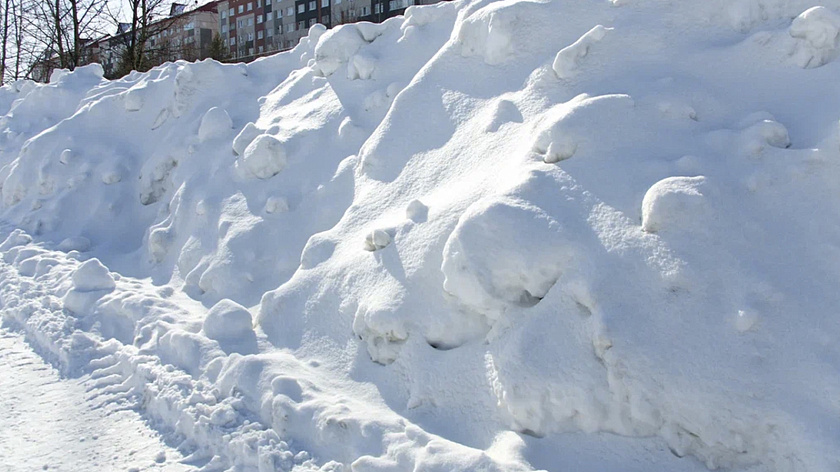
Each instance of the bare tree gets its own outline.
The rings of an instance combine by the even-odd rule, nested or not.
[[[125,0],[126,12],[110,13],[113,19],[123,26],[118,34],[121,49],[119,62],[116,73],[117,76],[125,75],[133,70],[143,71],[148,69],[154,61],[149,56],[149,39],[157,32],[169,27],[166,21],[158,20],[158,18],[166,18],[166,9],[171,2],[167,0]],[[124,17],[129,21],[120,23],[120,17]]]
[[[7,71],[9,55],[13,53],[15,57],[15,77],[19,78],[23,70],[27,71],[26,75],[39,80],[47,80],[53,68],[67,68],[71,70],[90,62],[90,48],[93,39],[101,34],[105,10],[108,0],[3,0],[3,15],[2,54],[3,70],[0,74],[4,80],[9,80]]]
[[[2,36],[0,39],[0,47],[2,47],[2,51],[0,51],[0,84],[5,83],[6,67],[8,49],[9,27],[10,29],[9,18],[10,8],[12,5],[12,0],[4,0],[2,15],[3,19],[2,28]]]

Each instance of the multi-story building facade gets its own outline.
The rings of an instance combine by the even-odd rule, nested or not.
[[[214,36],[219,33],[231,60],[249,61],[261,56],[293,48],[315,23],[320,23],[328,28],[357,21],[381,22],[389,18],[403,13],[408,6],[435,3],[442,0],[220,0],[207,3],[192,10],[187,10],[184,4],[173,3],[168,16],[149,25],[144,51],[149,66],[177,60],[197,60],[209,57]],[[116,34],[89,43],[85,48],[90,58],[89,62],[99,62],[103,67],[107,78],[118,75],[119,64],[130,34],[130,24],[119,24]],[[54,67],[49,60],[44,60],[38,76],[45,81]]]
[[[169,16],[156,21],[149,26],[144,52],[150,65],[155,65],[182,59],[192,61],[210,57],[210,47],[214,36],[219,33],[219,15],[216,2],[211,2],[192,10],[186,11],[183,4],[172,4]],[[121,56],[127,44],[130,25],[120,24],[116,35],[96,41],[97,57],[104,69],[107,77],[113,75],[118,65]]]
[[[268,54],[292,48],[305,36],[312,25],[319,23],[329,28],[342,24],[358,21],[382,22],[386,19],[403,13],[408,6],[413,5],[436,3],[441,0],[224,0],[217,3],[220,21],[219,29],[223,40],[228,47],[231,58],[246,61]]]

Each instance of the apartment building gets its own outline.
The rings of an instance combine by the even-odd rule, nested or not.
[[[224,0],[217,3],[220,22],[219,30],[232,59],[247,61],[266,54],[290,49],[296,45],[312,25],[319,23],[329,28],[342,24],[358,21],[382,22],[386,19],[403,13],[408,6],[413,5],[436,3],[441,0]]]
[[[150,25],[145,51],[149,64],[156,65],[169,61],[182,60],[192,61],[207,58],[210,54],[210,46],[214,36],[219,33],[220,20],[216,2],[211,2],[195,9],[187,11],[184,4],[173,3],[168,16],[156,21]],[[119,25],[116,34],[100,40],[96,43],[97,57],[107,76],[112,76],[115,72],[122,54],[127,44],[130,25],[124,23]]]

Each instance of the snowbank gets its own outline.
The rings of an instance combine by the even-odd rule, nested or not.
[[[831,470],[839,460],[837,411],[840,326],[837,322],[840,232],[838,41],[840,2],[802,0],[537,2],[476,0],[415,7],[384,23],[314,27],[294,50],[247,64],[171,63],[112,82],[95,66],[55,75],[51,84],[15,83],[0,88],[0,171],[5,240],[0,246],[0,304],[3,318],[67,371],[95,373],[109,401],[129,400],[182,442],[180,449],[207,470],[704,470],[708,468],[785,471]]]

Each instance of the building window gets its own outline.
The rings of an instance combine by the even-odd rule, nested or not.
[[[244,26],[245,22],[245,20],[243,19],[239,19],[237,23],[238,23],[238,27],[241,28]]]
[[[369,7],[365,6],[362,6],[361,9],[361,16],[368,16],[370,13]]]
[[[257,5],[256,3],[257,8],[260,8],[262,5],[262,0],[257,0]]]
[[[236,37],[231,37],[230,40],[230,45],[233,46],[236,44]]]
[[[305,21],[299,21],[298,24],[297,28],[298,30],[302,30],[306,28]]]
[[[329,0],[321,0],[321,7],[324,8],[329,6],[330,4]]]
[[[228,11],[228,16],[234,16],[235,12],[234,8],[230,8]]]
[[[258,49],[258,53],[262,53],[264,49],[263,46],[259,46]]]
[[[375,14],[379,14],[382,13],[382,4],[380,3],[376,3],[374,7],[374,12]]]
[[[263,30],[261,30],[257,32],[257,39],[263,39],[264,35]]]
[[[295,23],[291,23],[285,26],[286,33],[287,32],[291,32],[295,31]]]
[[[273,31],[272,29],[268,29],[267,31],[266,29],[266,36],[269,37],[273,36]]]
[[[238,8],[238,13],[240,13],[240,14],[244,12],[244,7],[243,5],[239,5]]]
[[[227,17],[227,12],[226,10],[222,10],[221,15],[221,19],[226,19]]]
[[[343,1],[341,0],[334,0],[334,4],[337,5],[341,3]]]
[[[324,25],[328,25],[329,23],[329,17],[325,15],[326,16],[322,16],[321,21],[322,24]]]
[[[248,26],[252,26],[254,23],[254,18],[252,17],[250,18],[248,18],[248,23],[247,21]]]
[[[282,10],[277,10],[276,13],[276,18],[278,19],[282,18]]]
[[[316,10],[317,6],[317,1],[313,0],[309,1],[309,10],[312,11]]]
[[[312,18],[308,20],[308,26],[310,27],[314,25],[316,20],[315,18]]]
[[[263,15],[257,15],[257,24],[259,24],[263,23]]]
[[[247,37],[248,39],[246,40],[250,41],[253,41],[254,37],[253,33],[248,33]]]
[[[287,13],[286,11],[287,16],[293,16],[294,14],[294,8],[290,6],[290,7],[287,8]]]
[[[224,24],[226,25],[222,25],[221,30],[222,33],[227,33],[228,31],[228,25]]]
[[[247,11],[249,11],[249,12],[253,10],[253,2],[248,2],[247,5]]]

